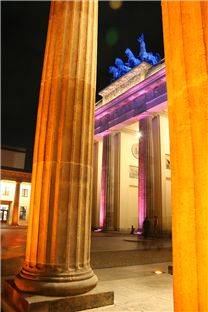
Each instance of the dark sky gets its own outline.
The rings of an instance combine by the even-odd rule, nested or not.
[[[2,130],[1,144],[7,146],[27,148],[26,170],[31,172],[32,164],[32,159],[39,91],[48,21],[50,2],[44,1],[1,1],[1,14],[2,56],[1,60],[2,70],[2,95],[1,99],[2,117]],[[110,83],[111,77],[108,73],[108,67],[114,64],[115,57],[119,57],[126,61],[124,50],[128,47],[137,55],[139,51],[139,46],[137,42],[137,37],[144,32],[147,51],[159,52],[162,58],[164,57],[163,46],[161,8],[159,1],[123,1],[123,5],[120,9],[116,10],[111,9],[108,1],[99,1],[99,8],[98,58],[97,63],[97,93]]]

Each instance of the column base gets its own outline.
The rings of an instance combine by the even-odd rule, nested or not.
[[[96,289],[90,291],[85,294],[75,296],[61,297],[54,297],[26,294],[19,291],[16,287],[13,280],[6,280],[4,282],[2,298],[2,305],[3,311],[18,312],[33,312],[31,311],[40,312],[44,311],[47,312],[49,311],[54,312],[65,311],[72,312],[95,308],[108,305],[112,305],[114,302],[114,293],[111,291],[104,291],[96,287]]]
[[[20,291],[31,293],[39,294],[49,296],[68,296],[82,294],[87,292],[94,288],[97,284],[97,276],[93,273],[92,269],[85,269],[72,272],[61,273],[48,271],[44,272],[39,272],[36,270],[28,270],[23,267],[20,273],[14,278],[14,282],[17,287]]]

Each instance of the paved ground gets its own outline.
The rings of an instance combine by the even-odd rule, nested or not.
[[[91,254],[91,261],[94,271],[99,279],[99,287],[108,290],[113,290],[115,294],[115,304],[112,306],[88,310],[85,311],[127,311],[144,312],[149,311],[153,312],[160,311],[173,311],[172,296],[172,276],[168,274],[168,266],[171,260],[171,239],[151,238],[145,240],[136,235],[121,234],[115,233],[92,233]],[[27,229],[24,227],[2,227],[1,231],[2,247],[1,262],[2,260],[2,280],[8,277],[14,276],[20,269],[23,263],[25,250],[26,234]],[[155,269],[159,269],[166,273],[159,275],[154,274]]]
[[[164,263],[142,265],[132,266],[94,270],[98,277],[99,281],[99,286],[105,290],[113,290],[115,297],[114,305],[93,309],[87,310],[85,311],[109,312],[113,311],[120,312],[134,311],[135,312],[173,312],[172,277],[172,276],[168,274],[168,262]],[[160,270],[165,273],[158,275],[153,272],[156,270]]]

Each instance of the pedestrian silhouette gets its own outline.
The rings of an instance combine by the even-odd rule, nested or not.
[[[148,218],[147,216],[143,222],[143,234],[144,238],[147,238],[149,234],[150,226],[150,222]]]

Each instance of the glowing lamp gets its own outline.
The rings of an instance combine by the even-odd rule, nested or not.
[[[162,271],[158,270],[154,271],[154,273],[158,275],[159,275],[163,273]]]

